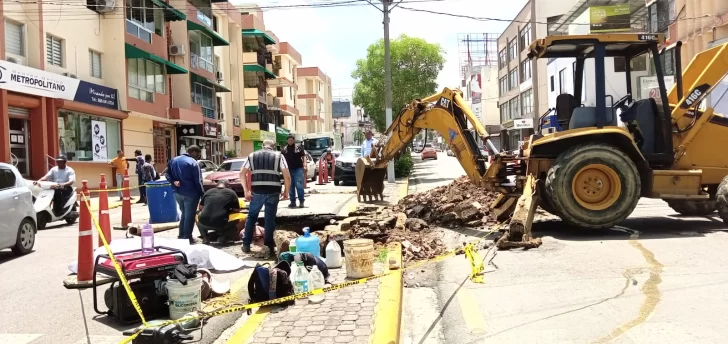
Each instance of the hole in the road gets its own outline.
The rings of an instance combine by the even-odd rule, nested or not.
[[[304,227],[309,227],[312,232],[322,230],[328,225],[332,224],[332,220],[339,221],[345,219],[345,216],[339,216],[331,214],[317,214],[315,215],[304,215],[280,217],[276,219],[276,230],[292,231],[302,235]],[[264,220],[262,217],[258,219],[258,225],[264,226]]]

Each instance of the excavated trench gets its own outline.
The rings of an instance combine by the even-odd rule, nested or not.
[[[306,215],[299,215],[280,217],[276,217],[276,230],[291,231],[298,233],[299,235],[303,235],[303,228],[308,227],[310,228],[311,232],[322,230],[328,225],[346,218],[345,216],[340,216],[332,214],[308,214]],[[264,227],[264,219],[259,217],[257,224]]]

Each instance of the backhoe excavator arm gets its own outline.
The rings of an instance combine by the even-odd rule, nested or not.
[[[383,168],[407,146],[422,129],[432,129],[436,131],[445,139],[469,177],[474,183],[479,184],[487,171],[486,159],[481,153],[475,136],[485,141],[489,138],[484,128],[464,102],[459,91],[450,90],[446,88],[440,93],[421,100],[415,100],[403,109],[384,134],[385,138],[374,147],[372,153],[371,168]],[[474,129],[468,129],[469,122]],[[492,151],[496,149],[490,143]]]

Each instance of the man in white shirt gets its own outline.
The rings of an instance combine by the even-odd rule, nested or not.
[[[365,131],[365,135],[366,139],[362,145],[361,149],[362,153],[362,157],[368,157],[372,152],[374,146],[378,143],[377,139],[373,138],[373,134],[371,130],[369,129],[368,129]]]
[[[47,181],[58,183],[52,187],[55,191],[53,201],[53,212],[57,215],[61,214],[65,204],[73,193],[72,185],[75,183],[75,172],[71,167],[66,164],[68,158],[64,155],[59,155],[56,159],[57,166],[52,167],[45,176],[39,179],[38,182]]]

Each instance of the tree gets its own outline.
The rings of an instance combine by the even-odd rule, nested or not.
[[[429,43],[422,39],[403,35],[390,42],[392,83],[392,105],[394,118],[402,107],[417,98],[423,98],[436,92],[438,75],[444,64],[444,52],[440,45]],[[357,81],[354,87],[353,96],[353,101],[356,106],[362,107],[372,120],[376,129],[380,132],[386,131],[385,114],[384,57],[384,43],[382,39],[368,47],[366,58],[358,60],[352,76]]]
[[[362,130],[360,129],[356,129],[353,133],[353,139],[358,145],[362,144],[365,139],[365,136]]]

